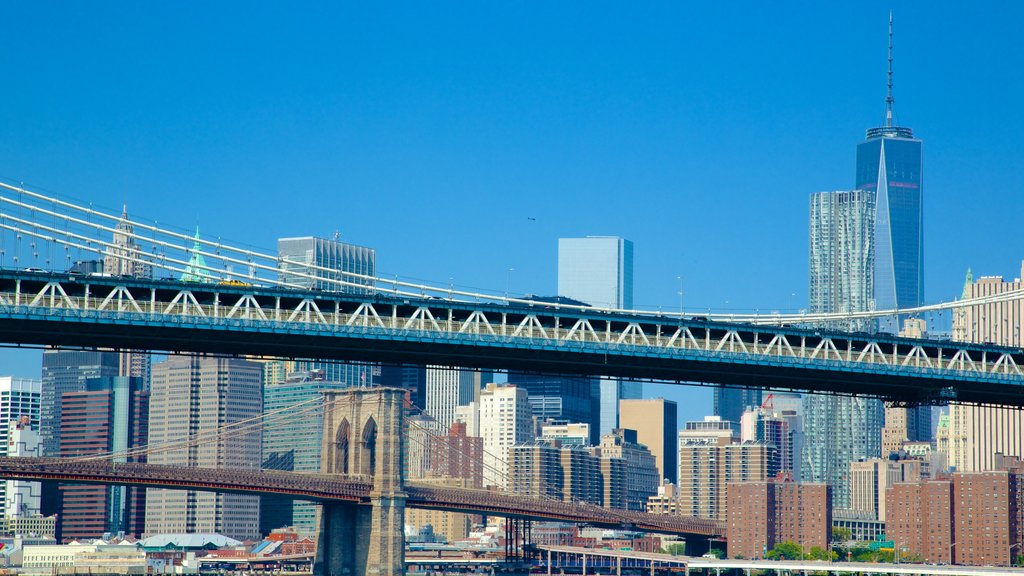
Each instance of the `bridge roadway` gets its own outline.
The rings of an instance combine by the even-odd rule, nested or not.
[[[754,571],[770,571],[776,574],[811,574],[815,573],[938,576],[988,576],[1024,574],[1024,568],[1013,568],[985,566],[943,566],[920,564],[873,563],[785,560],[781,561],[701,558],[631,551],[597,549],[563,546],[538,545],[548,574],[558,573],[563,568],[581,569],[585,563],[575,560],[586,556],[589,560],[586,564],[590,574],[603,573],[607,574],[618,566],[636,567],[637,561],[646,563],[646,567],[656,567],[660,569],[683,568],[686,575],[695,570],[705,573],[719,574],[724,570],[743,570],[746,575]]]
[[[80,461],[60,458],[0,457],[0,478],[97,484],[140,486],[144,487],[255,494],[278,494],[296,499],[322,502],[343,501],[368,504],[371,492],[370,479],[345,479],[339,476],[260,470],[232,469],[213,469],[99,461]],[[714,538],[725,534],[724,526],[713,520],[606,509],[597,506],[534,498],[491,491],[410,482],[405,487],[408,507],[509,517],[588,524],[607,527],[628,527],[643,531]]]
[[[390,363],[435,364],[482,368],[869,395],[908,402],[941,403],[952,399],[973,403],[1024,406],[1024,349],[868,334],[685,319],[670,314],[569,309],[543,303],[529,304],[477,303],[438,299],[271,288],[22,271],[0,270],[0,342],[21,345],[75,346]]]

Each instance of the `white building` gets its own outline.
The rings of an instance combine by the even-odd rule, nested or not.
[[[480,393],[480,434],[483,439],[484,457],[484,485],[507,488],[509,448],[517,444],[527,442],[533,439],[533,429],[532,416],[526,390],[510,385],[500,385],[491,383]]]
[[[41,484],[37,482],[31,482],[20,480],[7,480],[5,484],[4,505],[4,519],[17,519],[39,517],[40,513]],[[18,419],[10,421],[8,426],[7,457],[41,457],[41,442],[38,432],[32,428],[30,417],[25,415]]]
[[[37,431],[40,418],[40,407],[42,382],[39,380],[6,376],[0,378],[0,456],[6,456],[11,455],[11,428],[10,423],[18,423],[22,421],[23,417],[27,417],[30,425]],[[5,506],[0,511],[0,518],[7,518],[6,497],[6,491],[13,482],[0,482],[0,506]]]
[[[447,431],[456,419],[456,409],[460,406],[465,406],[477,399],[482,386],[492,377],[490,372],[452,367],[434,366],[427,366],[425,380],[425,393],[426,397],[424,411],[435,419],[439,430]]]

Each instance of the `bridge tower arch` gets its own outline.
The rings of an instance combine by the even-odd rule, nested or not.
[[[321,465],[321,473],[364,477],[371,483],[370,506],[346,503],[327,503],[322,506],[314,574],[328,576],[402,576],[404,572],[404,511],[405,505],[402,424],[404,391],[396,388],[359,387],[324,392],[325,407]]]

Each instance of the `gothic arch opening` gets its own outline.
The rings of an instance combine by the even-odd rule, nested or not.
[[[361,474],[372,476],[374,473],[376,465],[376,452],[377,424],[371,415],[364,426],[361,441],[362,456],[360,460],[362,467]]]
[[[335,450],[334,473],[347,475],[349,472],[349,457],[350,425],[347,418],[343,418],[338,428],[335,440]]]

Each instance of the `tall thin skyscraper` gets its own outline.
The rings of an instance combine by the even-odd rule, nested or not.
[[[434,418],[439,429],[443,431],[449,429],[455,420],[455,409],[459,406],[465,406],[478,399],[482,387],[493,380],[492,372],[452,367],[438,366],[428,366],[426,373],[426,404],[424,408],[424,412]]]
[[[152,268],[145,260],[145,255],[137,244],[133,226],[128,217],[126,205],[113,233],[112,245],[106,248],[102,262],[104,274],[111,276],[149,278],[152,274]],[[148,388],[151,363],[151,357],[149,353],[121,351],[120,356],[119,376],[141,378],[144,388]]]
[[[559,238],[558,263],[558,295],[581,301],[598,308],[628,309],[633,308],[633,242],[622,238],[593,236],[582,238]],[[637,399],[642,397],[642,385],[637,382],[629,382],[614,378],[601,378],[600,383],[600,415],[598,423],[598,435],[603,436],[618,426],[618,402],[622,399]]]
[[[719,386],[715,388],[713,400],[713,414],[730,423],[733,428],[733,432],[738,435],[740,431],[740,420],[747,409],[759,407],[762,402],[763,394],[762,390],[754,388],[735,388]]]
[[[148,463],[208,468],[260,468],[261,434],[258,428],[231,436],[213,436],[215,431],[229,424],[256,417],[262,411],[262,367],[258,363],[232,358],[209,358],[172,356],[153,367],[150,401],[149,432],[150,444],[157,445],[184,441],[194,434],[205,434],[207,439],[199,446],[187,446],[151,454]],[[147,534],[174,533],[219,533],[240,540],[252,540],[259,537],[259,496],[213,493],[188,490],[147,489],[145,524]]]
[[[892,86],[892,17],[890,13],[889,27],[888,86],[885,125],[867,130],[866,140],[857,146],[855,188],[875,193],[874,256],[874,292],[875,310],[916,307],[922,304],[924,297],[923,272],[923,217],[922,140],[914,138],[912,128],[895,125]],[[901,326],[894,324],[886,331],[897,332]]]

